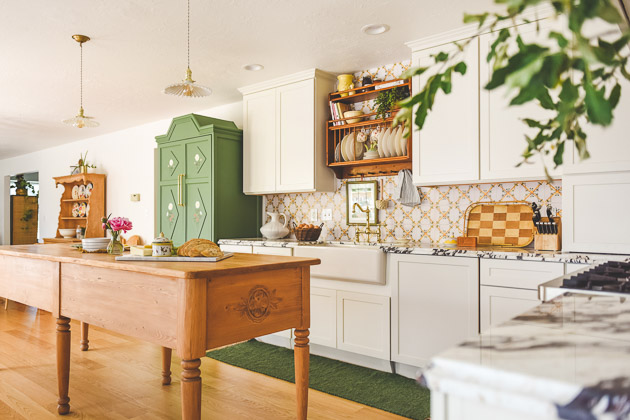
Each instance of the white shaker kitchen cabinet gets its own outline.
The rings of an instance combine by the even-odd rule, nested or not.
[[[482,181],[519,180],[545,179],[543,159],[552,177],[559,177],[560,173],[559,169],[554,169],[553,154],[542,157],[538,155],[531,158],[529,162],[516,167],[522,160],[522,154],[528,146],[524,135],[535,136],[537,129],[528,127],[523,121],[524,118],[537,119],[548,119],[550,111],[543,109],[536,101],[517,106],[509,106],[509,102],[519,92],[515,91],[509,92],[504,86],[490,91],[484,88],[491,79],[492,66],[486,59],[492,44],[498,36],[498,31],[481,35],[479,52],[480,60],[480,177]],[[518,32],[526,43],[532,43],[545,38],[550,31],[560,29],[559,23],[546,19],[541,21],[517,26]],[[514,45],[513,51],[519,48]],[[508,28],[513,32],[516,28]],[[454,86],[455,91],[459,86]]]
[[[258,246],[253,246],[252,253],[255,254],[273,255],[286,256],[293,256],[293,249],[288,247],[280,247]]]
[[[480,305],[481,309],[480,314],[481,333],[483,334],[490,326],[503,323],[542,303],[538,299],[538,291],[534,290],[487,286],[480,287]]]
[[[274,89],[269,89],[243,96],[243,188],[245,194],[274,192],[276,188],[275,178],[276,164],[276,93]]]
[[[480,259],[480,329],[482,334],[490,327],[507,321],[536,306],[540,303],[538,296],[538,285],[564,275],[564,263],[529,261],[486,259]]]
[[[316,69],[309,70],[239,89],[243,95],[244,147],[244,175],[243,185],[244,193],[251,194],[327,191],[334,191],[334,173],[326,167],[325,152],[325,138],[326,120],[329,113],[328,102],[328,93],[334,91],[335,76]]]
[[[400,255],[392,254],[389,261],[388,274],[392,289],[391,331],[391,360],[418,367],[424,367],[434,355],[478,334],[479,320],[479,259],[475,258],[439,256]]]
[[[390,360],[390,298],[386,296],[373,295],[343,291],[337,291],[337,348],[342,350],[386,360]]]
[[[252,252],[252,246],[246,245],[236,245],[222,244],[221,246],[220,244],[220,248],[223,252],[240,253],[244,253],[251,254]]]
[[[479,44],[477,38],[468,47],[463,58],[467,66],[466,75],[453,74],[453,91],[447,95],[440,91],[436,96],[434,108],[429,113],[423,129],[419,132],[413,122],[412,138],[413,144],[412,161],[413,183],[420,186],[471,182],[479,180],[479,57]],[[426,66],[434,63],[431,55],[457,48],[451,43],[425,49],[411,42],[412,66]],[[425,74],[412,80],[412,92],[420,92],[420,86],[433,74]]]
[[[592,124],[586,124],[582,127],[587,135],[587,145],[590,155],[589,159],[581,161],[573,142],[569,142],[565,154],[563,172],[567,174],[624,171],[630,171],[630,117],[630,82],[622,77],[618,77],[622,92],[619,102],[614,111],[614,118],[610,126],[606,127]],[[600,36],[606,40],[611,41],[617,39],[620,33],[618,27],[598,19],[593,21],[589,20],[585,25],[583,30],[585,35],[589,37]],[[607,86],[611,89],[612,85]]]
[[[630,171],[621,172],[578,174],[564,175],[563,180],[562,208],[563,224],[563,250],[573,252],[586,252],[624,254],[630,254],[630,218],[627,211],[630,206]]]
[[[333,289],[311,287],[310,297],[311,317],[310,333],[309,338],[311,343],[336,348],[337,344],[337,291]]]

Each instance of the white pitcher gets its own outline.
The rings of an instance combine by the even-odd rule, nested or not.
[[[288,235],[289,231],[287,227],[287,218],[285,214],[281,213],[271,212],[266,213],[271,217],[271,221],[262,226],[260,230],[263,236],[268,239],[279,239],[284,237]],[[279,222],[279,218],[281,215],[284,219],[284,224]]]

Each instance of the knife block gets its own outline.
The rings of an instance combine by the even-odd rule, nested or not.
[[[537,250],[553,251],[557,251],[561,250],[562,224],[561,217],[554,217],[554,221],[556,222],[558,229],[558,234],[547,234],[535,233],[534,238],[534,249]],[[550,218],[543,217],[540,221],[548,222]]]

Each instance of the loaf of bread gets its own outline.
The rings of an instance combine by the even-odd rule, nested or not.
[[[189,257],[220,257],[224,255],[218,245],[213,242],[209,240],[203,239],[191,239],[185,243],[179,248],[177,252],[178,256]]]

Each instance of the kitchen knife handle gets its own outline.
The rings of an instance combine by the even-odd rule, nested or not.
[[[179,174],[178,177],[178,205],[183,207],[184,205],[183,181],[185,174]]]

